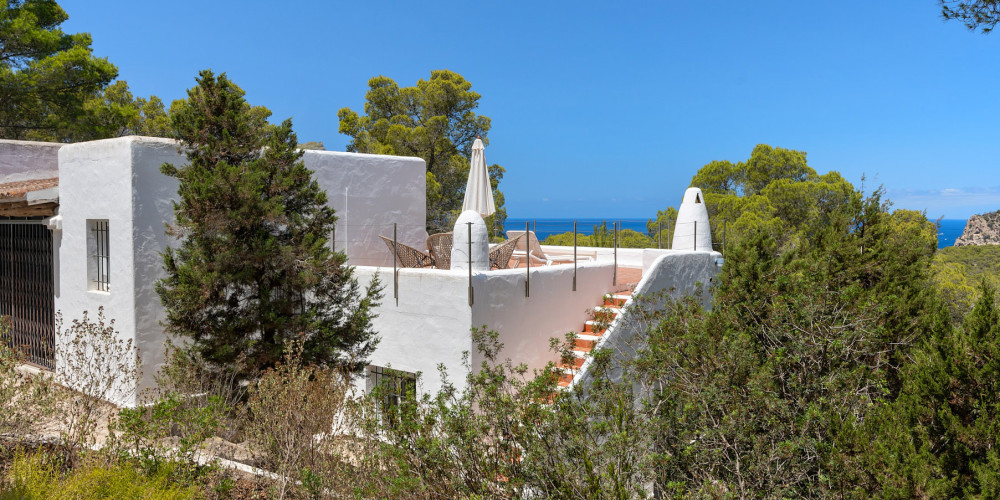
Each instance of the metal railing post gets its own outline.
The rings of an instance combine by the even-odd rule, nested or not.
[[[472,260],[471,256],[472,242],[472,222],[467,222],[468,234],[468,275],[469,283],[468,288],[469,300],[469,304],[471,307],[474,303],[474,291],[472,279]]]
[[[726,242],[727,228],[727,220],[723,220],[723,228],[722,245],[721,252],[724,256]]]
[[[574,220],[573,225],[573,246],[574,268],[573,280],[572,285],[572,290],[575,291],[577,290],[577,222],[578,221]]]
[[[525,297],[530,297],[530,270],[531,254],[530,256],[531,248],[530,242],[531,243],[529,231],[529,226],[526,221],[525,227],[526,269]]]
[[[659,219],[657,222],[658,231],[657,232],[657,239],[658,249],[662,249],[662,223]]]
[[[398,280],[397,257],[398,253],[397,240],[397,223],[393,223],[393,254],[392,258],[393,262],[393,270],[394,298],[397,307],[398,305]]]
[[[697,221],[693,221],[694,226],[693,227],[693,250],[697,252]]]
[[[336,246],[335,248],[336,240],[336,221],[333,225],[331,233],[331,250],[332,252],[336,252]]]
[[[613,247],[614,259],[614,264],[613,285],[616,286],[617,284],[617,258],[618,236],[618,222],[614,223]]]
[[[668,249],[671,249],[672,247],[671,229],[669,225],[668,226],[667,230],[668,236]],[[676,222],[675,220],[674,231],[676,231]]]

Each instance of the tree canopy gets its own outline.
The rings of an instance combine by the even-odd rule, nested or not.
[[[340,133],[352,137],[346,149],[352,152],[416,156],[425,160],[427,168],[427,231],[449,231],[462,204],[469,170],[472,143],[477,136],[482,136],[484,143],[489,144],[487,134],[491,127],[490,118],[476,113],[481,95],[471,90],[473,85],[457,73],[447,70],[433,70],[429,80],[420,79],[413,87],[401,87],[391,78],[380,76],[369,79],[363,115],[345,107],[338,111]],[[497,189],[505,171],[500,165],[494,164],[488,167],[497,212],[486,222],[491,229],[502,228],[506,215],[503,193]]]
[[[942,17],[946,20],[956,20],[961,22],[970,30],[974,31],[978,29],[985,34],[990,33],[1000,21],[1000,0],[939,0]]]
[[[54,0],[6,0],[0,6],[0,138],[59,141],[67,139],[64,131],[86,114],[85,103],[117,76],[117,68],[105,58],[96,57],[92,54],[90,34],[85,33],[67,34],[59,27],[69,16]]]
[[[815,238],[818,230],[831,221],[832,214],[857,198],[857,194],[853,186],[835,171],[820,175],[808,165],[805,152],[760,144],[754,148],[749,159],[735,163],[728,161],[713,161],[702,167],[692,178],[691,186],[702,189],[712,223],[713,241],[719,241],[724,230],[728,242],[760,232],[766,232],[772,235],[780,245],[802,238]]]
[[[329,240],[336,219],[333,210],[326,205],[326,196],[303,163],[290,119],[273,126],[266,121],[271,111],[248,104],[243,91],[223,74],[202,71],[186,100],[176,104],[170,123],[186,149],[188,163],[180,168],[165,163],[162,172],[179,179],[179,201],[174,203],[175,221],[169,233],[184,238],[176,248],[169,248],[163,257],[167,277],[157,283],[157,290],[167,311],[167,331],[191,340],[190,349],[216,369],[250,376],[280,361],[289,341],[302,341],[303,362],[356,371],[365,365],[378,340],[370,325],[381,293],[376,278],[363,293],[343,253],[332,251]]]
[[[161,99],[155,96],[145,98],[133,96],[125,80],[118,80],[86,100],[83,106],[83,111],[76,121],[61,131],[63,137],[73,141],[82,141],[133,135],[160,137],[168,137],[172,134],[169,116]]]

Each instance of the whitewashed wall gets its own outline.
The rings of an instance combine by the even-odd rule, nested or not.
[[[62,234],[59,240],[59,292],[55,298],[55,310],[63,315],[63,330],[74,320],[80,318],[85,310],[95,319],[101,306],[105,316],[114,320],[122,341],[135,340],[136,325],[134,291],[136,284],[133,262],[133,197],[132,140],[128,138],[116,139],[65,145],[59,152],[59,175],[61,183],[60,211],[63,215]],[[88,276],[88,219],[107,219],[109,226],[109,292],[91,291]],[[58,341],[62,338],[57,335],[56,358],[56,371],[71,381],[75,374],[66,373],[65,355],[70,347]],[[121,363],[127,367],[132,365],[131,360],[108,360],[109,363]],[[126,399],[115,403],[129,404],[135,401]]]
[[[64,144],[43,142],[4,140],[0,140],[0,183],[57,177],[58,173],[58,151]]]
[[[422,374],[418,391],[433,393],[441,388],[441,379],[438,373],[438,364],[446,365],[449,380],[463,388],[467,372],[462,365],[463,355],[472,349],[471,334],[472,314],[468,304],[468,278],[466,272],[430,269],[399,269],[398,306],[393,291],[392,267],[355,267],[356,276],[365,287],[377,272],[383,287],[383,298],[372,327],[381,337],[380,343],[370,360],[372,364]],[[356,380],[356,388],[363,392],[365,388],[364,380]]]
[[[558,355],[550,349],[550,338],[563,339],[568,332],[580,332],[593,307],[602,304],[604,294],[614,291],[612,263],[579,263],[577,273],[577,289],[573,292],[573,265],[545,266],[531,269],[530,296],[525,296],[526,269],[499,270],[474,276],[475,290],[475,302],[472,309],[472,326],[499,331],[499,340],[505,345],[499,359],[509,358],[516,363],[526,363],[529,369],[543,368],[549,361],[557,361]],[[478,367],[482,361],[479,356],[473,356],[474,366]]]
[[[391,253],[378,237],[379,233],[392,239],[393,222],[397,224],[397,237],[399,242],[421,249],[426,249],[426,163],[420,158],[309,150],[305,152],[303,159],[306,166],[314,171],[317,182],[327,192],[328,204],[336,210],[338,220],[335,237],[335,248],[346,252],[352,265],[377,266],[392,266]]]
[[[600,303],[604,294],[612,291],[612,266],[604,263],[580,264],[576,292],[572,291],[572,266],[547,266],[532,269],[530,298],[524,295],[525,269],[473,272],[474,306],[468,304],[468,272],[427,269],[399,269],[399,303],[393,296],[392,267],[356,267],[359,282],[366,285],[377,271],[384,288],[384,298],[373,323],[376,331],[381,332],[381,341],[371,359],[372,364],[422,374],[419,390],[423,393],[433,393],[442,388],[437,366],[444,363],[450,381],[460,390],[464,388],[467,372],[462,358],[467,353],[474,369],[482,362],[472,341],[471,328],[481,326],[498,331],[500,340],[506,346],[499,358],[527,363],[530,368],[541,368],[558,357],[549,348],[549,338],[561,338],[570,331],[579,331],[588,318],[587,311]],[[355,388],[364,391],[364,380],[357,380]]]
[[[172,200],[177,198],[178,180],[161,174],[160,167],[165,163],[183,165],[187,160],[173,140],[142,137],[124,137],[113,139],[65,145],[58,153],[58,174],[60,178],[60,212],[63,216],[62,233],[55,238],[58,256],[56,310],[62,312],[66,325],[87,311],[94,317],[103,305],[106,317],[114,319],[123,339],[131,339],[139,351],[143,376],[137,391],[153,385],[153,378],[163,363],[165,333],[161,323],[166,317],[153,285],[163,276],[161,252],[178,242],[165,234],[165,224],[173,220]],[[337,232],[338,249],[346,249],[350,263],[385,262],[391,265],[385,245],[376,237],[381,228],[397,220],[407,230],[401,232],[400,241],[425,241],[424,164],[420,159],[326,152],[307,152],[304,159],[308,167],[315,170],[317,180],[328,193],[328,203],[334,207],[342,225],[349,228],[361,228],[354,234]],[[87,276],[87,219],[105,219],[109,220],[110,292],[90,291]],[[121,400],[121,404],[131,404],[135,401]],[[65,345],[56,349],[65,352]]]
[[[172,201],[177,199],[178,180],[160,173],[160,168],[165,162],[179,167],[186,163],[186,157],[180,152],[176,143],[170,140],[141,137],[130,138],[132,147],[132,201],[133,223],[132,229],[133,251],[135,338],[142,360],[143,379],[140,388],[154,387],[153,377],[160,369],[164,360],[164,350],[165,330],[162,324],[167,317],[154,286],[155,282],[164,277],[162,253],[170,246],[178,246],[178,241],[165,233],[166,223],[174,221]]]

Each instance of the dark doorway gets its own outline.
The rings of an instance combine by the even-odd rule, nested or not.
[[[54,343],[55,337],[53,275],[53,255],[52,236],[42,217],[0,217],[0,314],[7,319],[10,329],[7,339],[9,345],[23,351],[28,362],[47,369],[54,369]]]

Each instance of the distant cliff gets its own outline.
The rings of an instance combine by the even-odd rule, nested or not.
[[[980,245],[993,245],[1000,244],[1000,210],[994,212],[972,216],[968,221],[962,235],[954,242],[954,246]]]

